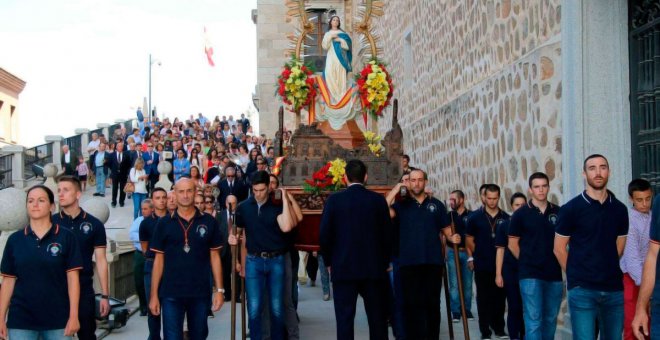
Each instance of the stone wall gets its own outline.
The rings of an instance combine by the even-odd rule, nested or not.
[[[412,157],[411,164],[428,170],[431,184],[439,199],[446,199],[451,190],[459,188],[464,190],[472,207],[477,205],[477,189],[483,182],[493,182],[502,186],[506,197],[516,191],[526,192],[528,176],[535,171],[544,171],[551,176],[551,201],[562,202],[561,159],[561,43],[560,38],[561,0],[465,0],[431,1],[399,0],[386,2],[385,15],[375,20],[377,33],[382,37],[380,42],[385,54],[381,56],[388,64],[395,81],[395,97],[399,98],[399,120],[404,132],[404,150]],[[391,108],[379,122],[380,132],[390,130]]]

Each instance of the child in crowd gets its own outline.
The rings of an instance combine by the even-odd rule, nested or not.
[[[79,164],[76,167],[76,172],[79,179],[81,183],[83,192],[86,191],[87,178],[88,172],[88,168],[83,156],[79,156],[78,159]]]

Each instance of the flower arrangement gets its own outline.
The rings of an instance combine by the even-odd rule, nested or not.
[[[278,85],[277,94],[282,98],[283,102],[291,107],[292,111],[299,113],[302,108],[310,104],[316,95],[316,90],[313,75],[313,70],[297,58],[292,57],[292,59],[284,65],[282,72],[278,78]]]
[[[380,142],[381,142],[382,137],[370,131],[365,131],[363,134],[370,150],[376,157],[380,157],[380,156],[384,149],[383,148]]]
[[[327,163],[320,169],[313,174],[311,179],[306,179],[303,185],[303,190],[308,193],[317,194],[323,191],[338,191],[344,184],[343,177],[345,173],[346,162],[342,159],[339,158]]]
[[[393,93],[393,89],[392,80],[384,64],[376,59],[371,59],[366,65],[359,74],[356,75],[356,80],[360,97],[366,120],[366,112],[376,119],[381,116],[384,108],[390,105],[390,101]]]

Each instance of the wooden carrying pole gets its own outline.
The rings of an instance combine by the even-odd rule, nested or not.
[[[451,315],[450,299],[448,279],[448,272],[445,264],[445,269],[443,272],[442,277],[444,285],[446,308],[447,312],[447,316],[449,335],[450,340],[454,340],[454,333],[452,320]],[[442,251],[444,255],[446,252],[445,245],[443,242],[442,247]]]
[[[231,332],[230,339],[235,340],[236,332],[236,270],[238,245],[232,245],[231,248],[232,263],[231,274],[231,328]],[[235,237],[237,237],[236,229],[233,225],[233,215],[228,222],[228,228]]]
[[[461,309],[462,321],[464,333],[464,337],[466,340],[470,340],[466,308],[465,307],[464,295],[462,278],[462,274],[461,270],[458,245],[452,242],[454,253],[454,262],[456,270],[456,274],[458,286],[459,296]],[[455,233],[455,225],[453,219],[453,215],[450,213],[451,224],[450,225],[452,235],[456,234]]]
[[[247,317],[246,308],[247,303],[246,296],[245,277],[241,276],[241,323],[242,340],[246,340],[247,336],[246,317]],[[242,235],[244,234],[242,230],[239,234],[238,243],[239,249],[241,249],[241,245],[243,241]],[[245,265],[247,264],[241,262],[242,271],[246,271]]]

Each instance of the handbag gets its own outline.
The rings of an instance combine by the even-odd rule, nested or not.
[[[134,193],[135,191],[135,186],[133,182],[127,182],[123,189],[124,192],[127,193]]]

